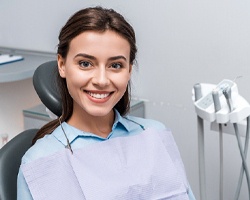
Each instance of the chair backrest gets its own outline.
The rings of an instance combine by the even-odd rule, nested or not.
[[[39,97],[45,106],[57,116],[61,116],[62,112],[62,106],[61,99],[57,84],[58,68],[57,61],[49,61],[39,66],[35,71],[33,77],[33,84],[36,91]]]
[[[12,139],[5,145],[0,149],[0,200],[16,200],[17,190],[17,176],[21,161],[21,159],[24,154],[30,147],[35,134],[39,130],[37,129],[31,129],[23,132],[19,134]]]

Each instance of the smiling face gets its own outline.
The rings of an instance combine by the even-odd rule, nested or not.
[[[104,32],[86,31],[77,36],[70,42],[68,54],[66,58],[63,58],[58,54],[58,64],[60,76],[66,79],[68,90],[73,100],[73,113],[71,118],[78,117],[91,117],[89,118],[98,117],[113,117],[113,108],[125,93],[131,75],[130,52],[130,46],[127,40],[120,36],[116,33],[108,30]]]

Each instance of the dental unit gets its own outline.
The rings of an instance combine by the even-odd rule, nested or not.
[[[223,200],[223,132],[235,134],[236,136],[242,162],[238,184],[235,194],[234,199],[237,200],[239,197],[244,174],[245,173],[247,184],[248,193],[250,198],[250,182],[249,171],[246,160],[248,148],[250,127],[250,105],[240,94],[239,96],[238,88],[235,82],[230,80],[224,79],[218,85],[202,83],[195,84],[192,91],[192,97],[194,104],[197,117],[198,144],[199,152],[199,162],[200,200],[206,200],[206,184],[205,169],[204,126],[204,120],[210,122],[211,130],[218,131],[219,133],[220,155],[220,200]],[[245,144],[243,149],[243,147],[240,136],[245,136]],[[241,133],[245,131],[247,133]]]

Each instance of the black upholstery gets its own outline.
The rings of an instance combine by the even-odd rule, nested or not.
[[[17,190],[17,176],[21,161],[21,159],[24,154],[31,145],[32,140],[38,130],[39,129],[31,129],[23,132],[19,134],[8,142],[7,144],[3,146],[0,150],[0,200],[16,200]]]
[[[62,106],[60,94],[59,94],[57,86],[56,78],[58,74],[57,63],[56,61],[49,61],[39,66],[36,70],[33,76],[33,84],[36,91],[39,97],[45,106],[57,116],[61,116],[62,110]]]

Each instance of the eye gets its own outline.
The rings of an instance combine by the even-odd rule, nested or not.
[[[123,67],[121,63],[113,63],[112,65],[111,63],[111,68],[117,69],[121,69]]]
[[[79,66],[83,68],[87,68],[91,66],[91,63],[87,61],[80,61],[79,64]]]

